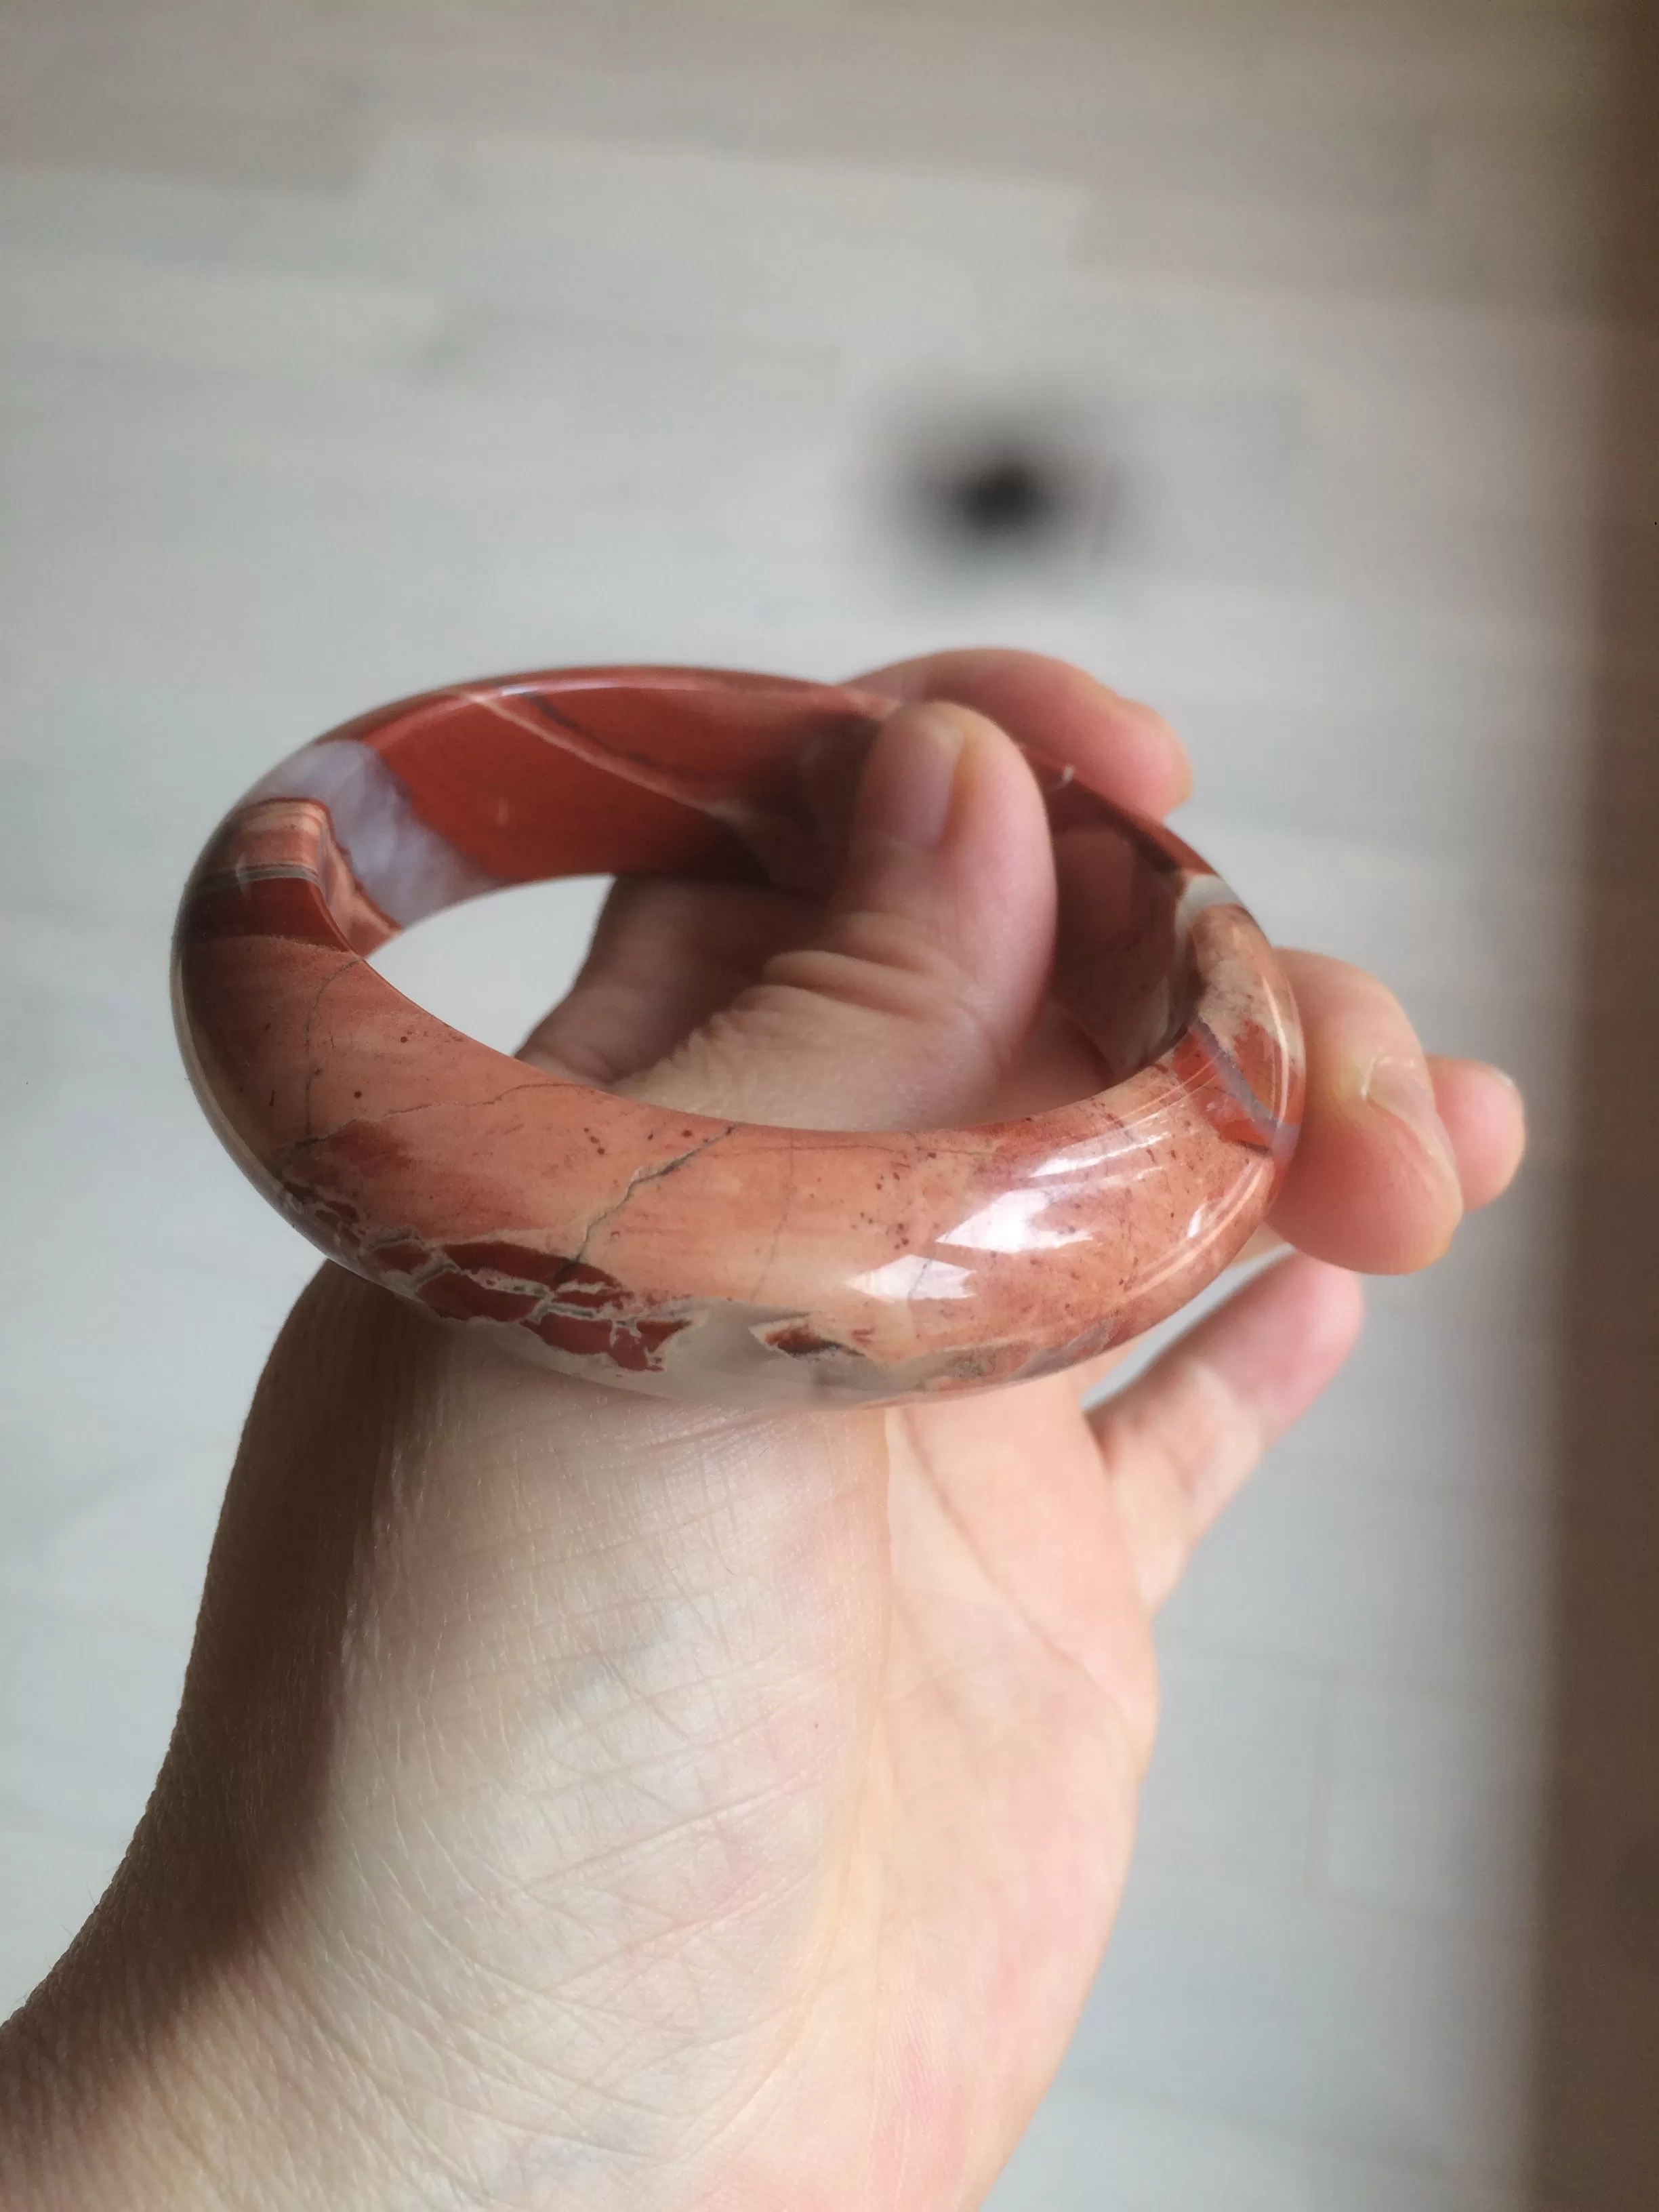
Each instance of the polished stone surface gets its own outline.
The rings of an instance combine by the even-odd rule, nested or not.
[[[1163,1321],[1214,1279],[1260,1224],[1293,1151],[1302,1102],[1302,1042],[1294,1003],[1266,939],[1224,884],[1179,837],[1089,791],[1066,761],[1036,759],[1062,883],[1055,994],[1107,1079],[1096,1095],[1022,1119],[964,1128],[872,1132],[787,1128],[721,1121],[588,1087],[505,1056],[411,1004],[368,960],[403,927],[494,889],[578,872],[752,878],[810,891],[834,875],[815,800],[830,781],[848,784],[891,702],[848,690],[727,672],[626,668],[550,672],[447,688],[362,717],[300,751],[255,785],[204,852],[181,906],[174,967],[181,1042],[199,1097],[228,1148],[263,1193],[325,1253],[440,1316],[571,1374],[670,1395],[757,1403],[864,1404],[1030,1378],[1088,1359]]]

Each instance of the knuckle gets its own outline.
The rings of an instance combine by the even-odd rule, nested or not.
[[[934,938],[902,916],[860,912],[840,917],[830,938],[818,945],[789,949],[769,961],[752,996],[781,994],[886,1024],[962,1036],[993,1066],[1003,1060],[977,981]]]

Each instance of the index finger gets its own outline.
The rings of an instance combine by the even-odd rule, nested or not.
[[[855,686],[907,701],[941,699],[971,708],[994,722],[1017,741],[1074,767],[1090,787],[1119,804],[1158,819],[1190,795],[1193,775],[1184,748],[1170,726],[1152,708],[1118,694],[1073,664],[1015,649],[973,648],[946,651],[887,666],[852,679]]]

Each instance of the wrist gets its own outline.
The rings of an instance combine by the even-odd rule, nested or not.
[[[211,1960],[198,1945],[171,1942],[170,1913],[145,1911],[131,1861],[67,1957],[0,2033],[0,2129],[9,2212],[79,2212],[87,2205],[118,2205],[131,2212],[294,2212],[393,2201],[372,2186],[341,2185],[374,2136],[359,2134],[345,2166],[337,2112],[343,2075],[337,2064],[331,2087],[274,1968]]]
[[[712,1421],[448,1352],[389,1301],[326,1270],[285,1333],[250,1421],[212,1561],[183,1708],[164,1771],[122,1875],[76,1948],[0,2042],[0,2112],[14,2131],[7,2212],[377,2208],[503,2203],[674,2212],[727,2186],[762,2108],[774,2106],[838,1934],[854,1826],[847,1808],[866,1763],[882,1634],[886,1517],[870,1425]]]

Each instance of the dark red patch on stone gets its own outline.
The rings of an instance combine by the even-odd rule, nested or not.
[[[642,1319],[630,1325],[632,1329],[649,1352],[659,1352],[671,1340],[690,1324],[686,1319],[667,1320]]]
[[[662,1364],[662,1348],[689,1323],[684,1320],[665,1321],[644,1318],[630,1322],[617,1322],[555,1310],[544,1315],[534,1325],[534,1332],[554,1349],[580,1357],[600,1357],[623,1370],[636,1372],[659,1370]]]
[[[483,1318],[508,1323],[522,1321],[534,1310],[536,1297],[525,1292],[493,1289],[459,1272],[446,1272],[422,1284],[414,1294],[434,1312],[454,1319]]]
[[[562,1291],[573,1266],[568,1256],[539,1252],[502,1240],[475,1240],[446,1246],[446,1255],[456,1266],[471,1272],[489,1271],[514,1281],[538,1284],[546,1289]]]
[[[656,1322],[643,1320],[632,1324],[612,1328],[610,1354],[615,1364],[635,1373],[661,1370],[663,1348],[687,1323],[684,1322]]]
[[[399,1127],[389,1127],[385,1120],[345,1121],[329,1133],[317,1139],[313,1153],[325,1153],[330,1168],[343,1165],[369,1181],[407,1169],[422,1157],[419,1145],[406,1139]]]
[[[845,1352],[846,1347],[836,1341],[821,1336],[803,1323],[782,1324],[773,1331],[763,1332],[763,1340],[772,1347],[791,1357],[805,1358]]]
[[[624,1308],[630,1298],[625,1285],[611,1274],[585,1263],[570,1265],[557,1280],[556,1287],[561,1304],[597,1312]]]
[[[406,1241],[377,1248],[366,1256],[378,1270],[414,1274],[427,1264],[431,1255],[427,1247],[416,1242]]]
[[[610,1322],[554,1311],[548,1313],[534,1324],[534,1332],[553,1348],[578,1356],[596,1356],[611,1358],[614,1329]]]

